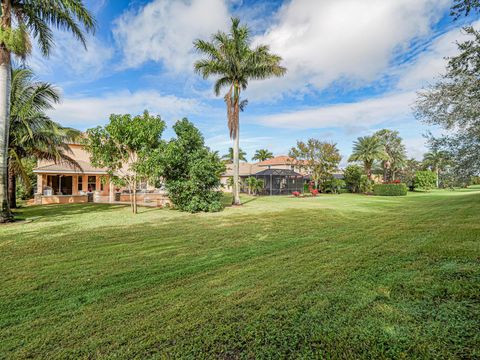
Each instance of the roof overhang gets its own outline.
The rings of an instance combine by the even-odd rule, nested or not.
[[[86,172],[71,170],[56,170],[58,171],[52,170],[44,169],[41,169],[37,170],[33,170],[33,173],[44,174],[53,174],[57,175],[68,174],[89,175],[87,174],[98,175],[107,175],[109,174],[105,171],[90,171]]]

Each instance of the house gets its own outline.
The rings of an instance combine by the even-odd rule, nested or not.
[[[294,164],[294,160],[287,156],[278,156],[261,162],[251,164],[242,162],[240,164],[239,174],[241,179],[244,180],[249,177],[254,177],[263,180],[264,187],[261,193],[267,195],[271,195],[290,194],[294,191],[302,191],[305,180],[305,176],[309,176],[300,167]],[[229,178],[233,178],[233,164],[227,164],[227,168],[224,174],[222,174],[221,181],[225,191],[233,191],[229,184]],[[246,192],[246,188],[242,180],[241,191]]]
[[[35,195],[35,204],[71,203],[84,203],[88,202],[111,203],[121,203],[130,201],[130,190],[116,186],[110,181],[110,177],[106,169],[94,167],[90,162],[90,158],[89,153],[85,150],[83,145],[76,143],[68,144],[69,151],[68,155],[79,165],[74,167],[71,163],[46,161],[39,160],[36,167],[33,171],[37,177],[37,187]],[[154,206],[163,206],[170,202],[165,193],[155,188],[144,182],[139,184],[137,191],[137,203]]]

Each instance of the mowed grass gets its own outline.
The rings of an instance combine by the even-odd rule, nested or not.
[[[244,198],[245,205],[213,214],[187,214],[165,209],[142,208],[137,216],[132,215],[128,207],[90,204],[30,207],[19,210],[17,215],[26,221],[0,227],[0,357],[5,359],[26,358],[224,358],[228,359],[245,358],[480,358],[480,191],[478,187],[465,190],[410,194],[406,197],[375,197],[347,194],[301,199],[286,197]]]

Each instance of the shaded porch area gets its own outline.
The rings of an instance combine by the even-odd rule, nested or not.
[[[290,169],[267,169],[252,175],[257,179],[263,180],[264,186],[260,193],[262,195],[289,195],[295,191],[303,192],[303,183],[304,185],[303,175],[294,171]]]

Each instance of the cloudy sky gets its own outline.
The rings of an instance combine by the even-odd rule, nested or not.
[[[201,129],[210,147],[223,153],[230,146],[222,98],[215,98],[211,82],[203,80],[193,72],[193,63],[198,56],[193,50],[192,43],[196,38],[208,39],[214,31],[228,29],[230,16],[237,16],[250,27],[253,42],[268,44],[272,51],[280,55],[288,71],[284,78],[251,83],[245,95],[250,104],[241,116],[241,146],[250,158],[257,148],[268,148],[277,155],[285,154],[296,141],[313,137],[337,143],[345,159],[350,155],[353,140],[382,128],[398,130],[404,138],[410,156],[419,158],[425,150],[423,134],[430,129],[413,118],[411,107],[418,90],[432,82],[443,72],[445,62],[443,58],[456,53],[455,40],[462,40],[461,26],[477,21],[472,17],[455,22],[448,16],[451,0],[293,0],[287,1],[265,0],[88,0],[87,4],[96,17],[99,26],[95,36],[89,37],[87,52],[72,37],[60,32],[56,32],[56,47],[49,59],[42,59],[37,50],[27,62],[36,72],[39,78],[55,84],[63,92],[63,101],[50,115],[61,124],[84,130],[107,122],[110,113],[140,113],[145,109],[160,115],[171,126],[178,118],[187,117]],[[165,137],[173,136],[170,129]]]

